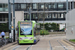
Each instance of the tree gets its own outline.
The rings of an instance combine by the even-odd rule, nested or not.
[[[43,20],[43,30],[44,28],[44,21],[47,15],[47,12],[46,14],[45,9],[48,9],[46,8],[48,7],[44,8],[43,6],[43,10],[44,12],[40,13],[37,13],[38,18],[38,22],[41,17]],[[37,8],[37,10],[38,10],[38,9]]]
[[[44,21],[47,15],[46,11],[45,13],[45,7],[43,10],[44,12],[41,13],[41,17],[43,20],[43,29],[45,29],[44,26]],[[46,9],[47,9],[47,8],[46,7]]]
[[[43,20],[43,30],[44,28],[44,22],[47,15],[47,13],[45,13],[45,10],[42,14],[41,12],[41,17]]]

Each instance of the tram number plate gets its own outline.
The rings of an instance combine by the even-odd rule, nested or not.
[[[28,37],[23,38],[26,39],[28,39]]]

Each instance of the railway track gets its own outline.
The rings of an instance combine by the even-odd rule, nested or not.
[[[34,45],[35,44],[31,45],[30,44],[28,45],[18,45],[17,42],[12,44],[13,45],[8,45],[1,48],[3,49],[0,49],[1,50],[75,50],[73,47],[74,46],[67,45],[65,41],[64,43],[62,36],[61,38],[59,37],[49,37],[51,38],[47,37],[42,37],[39,42],[38,42]]]
[[[58,40],[55,41],[56,43],[55,47],[52,42],[49,40],[50,50],[59,50],[60,47],[61,49],[62,50],[68,50],[66,46]]]

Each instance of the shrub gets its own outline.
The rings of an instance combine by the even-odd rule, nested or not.
[[[8,26],[8,23],[0,23],[0,32],[3,31],[7,32],[9,30]]]
[[[48,35],[50,33],[46,30],[40,30],[40,35]]]
[[[59,29],[59,24],[53,23],[45,23],[44,26],[45,29],[49,31],[51,30],[58,31]],[[42,29],[43,28],[43,24],[41,22],[40,24],[40,28]]]

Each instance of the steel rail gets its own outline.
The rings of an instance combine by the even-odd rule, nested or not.
[[[51,44],[49,39],[50,50],[52,50],[52,47]]]
[[[63,50],[68,50],[64,45],[57,40],[57,42],[65,49]]]

